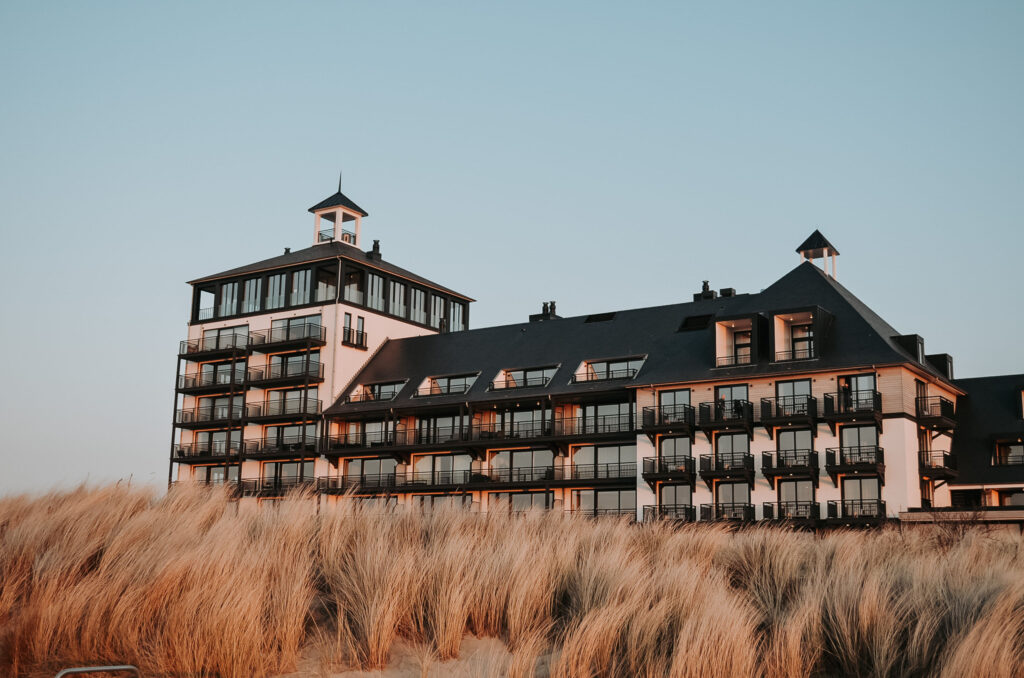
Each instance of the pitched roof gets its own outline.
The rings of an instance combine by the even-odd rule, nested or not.
[[[814,259],[824,255],[825,253],[834,252],[834,254],[839,255],[838,249],[833,246],[817,228],[795,251],[798,253],[808,252]]]
[[[308,209],[311,213],[324,209],[332,207],[343,207],[357,212],[365,217],[369,214],[357,205],[339,190],[339,191]]]
[[[367,253],[354,246],[338,241],[329,241],[250,264],[192,280],[189,284],[195,284],[269,270],[341,257],[360,265],[394,275],[473,302],[472,298],[440,285],[398,266],[382,260],[368,258]]]
[[[1024,482],[1024,466],[991,466],[991,459],[997,441],[1006,441],[1024,438],[1024,414],[1021,410],[1021,392],[1024,388],[1024,374],[954,380],[956,385],[966,391],[966,395],[958,397],[956,405],[957,426],[954,432],[951,452],[956,456],[959,471],[957,479],[950,485]]]
[[[635,386],[707,380],[748,379],[750,375],[781,375],[807,370],[807,363],[777,363],[764,361],[757,365],[728,368],[714,368],[715,338],[714,321],[695,330],[679,331],[687,317],[708,315],[724,318],[819,306],[834,317],[834,327],[827,335],[821,356],[812,363],[815,370],[838,369],[857,366],[914,362],[918,368],[940,379],[945,378],[928,364],[920,364],[891,338],[898,333],[848,291],[809,262],[804,262],[759,294],[748,294],[662,306],[618,311],[607,321],[587,322],[592,316],[581,316],[393,340],[384,345],[356,376],[351,385],[406,380],[407,384],[393,401],[346,403],[342,396],[326,413],[357,412],[434,403],[471,401],[486,402],[520,398],[535,393],[540,397],[591,392]],[[648,356],[633,380],[571,384],[571,377],[582,361],[630,357]],[[516,389],[509,392],[487,390],[501,369],[556,365],[560,367],[547,387]],[[480,372],[476,382],[466,394],[410,398],[426,377]]]

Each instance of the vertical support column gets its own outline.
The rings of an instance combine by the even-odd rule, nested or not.
[[[175,433],[177,429],[176,424],[176,415],[178,407],[178,392],[177,390],[181,375],[181,364],[182,360],[179,354],[176,363],[176,375],[174,384],[175,388],[174,393],[174,399],[172,409],[172,422],[171,441],[169,465],[168,476],[168,489],[170,488],[173,481],[174,453]]]

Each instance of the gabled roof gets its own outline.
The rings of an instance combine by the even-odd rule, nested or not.
[[[307,248],[287,253],[257,262],[193,280],[189,284],[197,284],[210,281],[319,261],[334,259],[340,257],[368,268],[379,270],[469,301],[475,301],[467,296],[440,285],[398,266],[382,260],[370,259],[366,253],[354,246],[338,241],[332,241]]]
[[[447,402],[491,402],[533,395],[542,397],[610,390],[648,385],[708,380],[749,379],[751,375],[783,375],[811,369],[820,370],[913,362],[917,368],[945,381],[944,377],[929,365],[919,363],[891,338],[899,334],[848,291],[809,262],[804,262],[759,294],[748,294],[655,307],[617,311],[612,318],[601,322],[587,322],[587,315],[388,341],[363,368],[327,414],[370,411]],[[807,363],[761,363],[753,367],[715,368],[715,318],[737,317],[818,306],[830,313],[834,320],[821,356],[809,368]],[[648,356],[633,380],[571,384],[571,377],[582,361],[630,357]],[[547,387],[489,392],[488,386],[502,369],[550,365],[561,365]],[[465,395],[412,397],[425,377],[478,372],[479,378]],[[356,384],[407,380],[407,384],[393,401],[346,403],[343,396]],[[714,315],[709,324],[697,330],[679,331],[686,317]]]
[[[312,213],[324,209],[332,207],[343,207],[357,212],[363,216],[368,216],[368,213],[357,205],[339,190],[333,195],[323,200],[307,210]]]
[[[991,466],[991,459],[997,441],[1009,441],[1024,437],[1024,414],[1021,410],[1021,392],[1024,388],[1024,374],[954,380],[955,384],[967,393],[957,399],[956,408],[957,424],[954,434],[951,452],[956,456],[959,472],[952,485],[969,484],[992,484],[1016,482],[1024,482],[1024,466]]]
[[[818,258],[826,254],[832,253],[839,255],[838,249],[833,246],[817,228],[795,251],[799,253],[807,252],[810,257],[814,258]]]

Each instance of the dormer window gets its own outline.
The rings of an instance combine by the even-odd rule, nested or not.
[[[802,312],[780,313],[775,315],[773,319],[774,341],[775,351],[774,358],[776,362],[795,360],[806,360],[816,358],[815,343],[814,314],[809,311]]]
[[[377,401],[389,401],[395,398],[407,381],[384,382],[362,385],[358,386],[348,397],[348,402]]]
[[[426,378],[420,387],[417,392],[416,396],[448,395],[459,394],[466,393],[472,386],[479,373],[432,377]]]
[[[754,356],[753,325],[751,318],[738,318],[740,319],[724,320],[716,323],[716,367],[726,367],[752,364]]]
[[[557,370],[557,366],[545,367],[502,370],[492,383],[492,390],[511,389],[533,387],[543,387],[547,386]]]
[[[608,360],[588,361],[582,363],[573,377],[573,383],[622,379],[630,379],[636,376],[644,362],[645,357],[630,357],[626,358]]]

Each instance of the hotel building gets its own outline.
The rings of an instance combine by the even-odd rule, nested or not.
[[[361,247],[363,210],[339,192],[310,209],[314,217],[314,246],[194,281],[188,338],[180,347],[170,480],[234,483],[240,497],[270,500],[299,485],[309,486],[323,503],[347,493],[386,505],[460,505],[486,512],[547,508],[589,515],[629,515],[637,519],[783,521],[810,526],[874,524],[893,519],[924,521],[956,516],[1020,524],[1024,519],[1024,375],[973,379],[954,379],[952,356],[926,353],[923,337],[897,332],[835,279],[837,250],[817,230],[797,249],[802,262],[758,294],[712,289],[707,283],[685,303],[562,318],[551,301],[525,323],[469,330],[470,298],[382,260],[377,240],[366,252]]]

